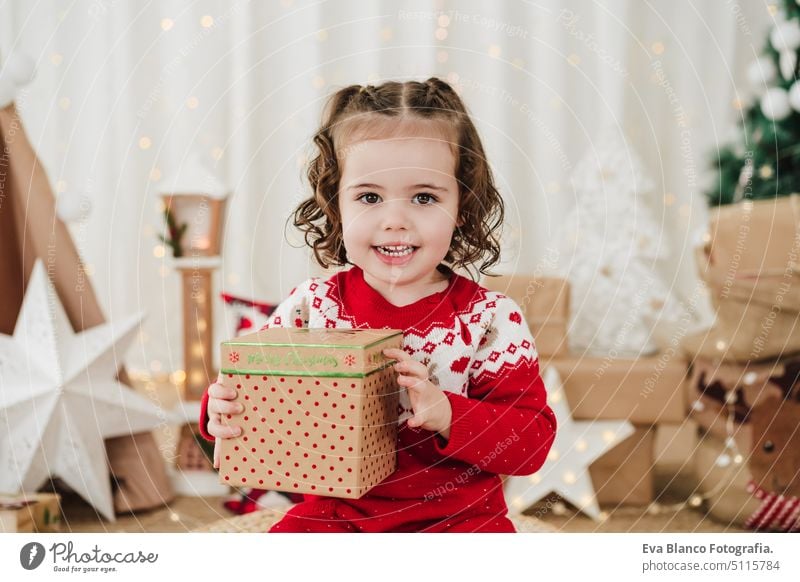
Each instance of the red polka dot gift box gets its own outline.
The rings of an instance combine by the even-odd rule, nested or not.
[[[383,356],[384,348],[402,348],[402,330],[270,328],[222,343],[221,368],[223,383],[236,389],[236,400],[245,406],[243,413],[223,416],[223,422],[243,428],[240,437],[221,441],[220,481],[232,485],[344,498],[359,498],[395,471],[399,392],[392,360]]]

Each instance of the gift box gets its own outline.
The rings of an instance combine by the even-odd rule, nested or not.
[[[687,367],[683,361],[668,357],[664,354],[632,359],[570,356],[551,360],[547,364],[554,366],[562,379],[564,391],[575,419],[584,420],[602,419],[607,420],[625,419],[635,424],[646,425],[661,423],[680,423],[685,419],[687,410],[686,385]]]
[[[734,281],[730,287],[727,296],[718,301],[717,326],[727,345],[724,349],[730,359],[743,360],[760,360],[800,351],[800,270],[800,266],[786,270],[782,276],[766,276]]]
[[[502,293],[515,301],[520,307],[534,338],[538,355],[544,357],[557,357],[565,354],[568,348],[567,337],[569,314],[570,291],[569,282],[565,279],[554,277],[539,277],[516,275],[512,276],[486,277],[481,283],[488,289]]]
[[[770,200],[746,201],[737,204],[722,206],[712,210],[709,222],[709,232],[702,250],[704,256],[700,264],[700,276],[714,287],[731,281],[735,278],[747,278],[756,275],[781,277],[788,263],[797,262],[798,244],[800,233],[800,194]]]
[[[598,459],[590,465],[589,472],[599,505],[625,505],[638,506],[647,505],[654,500],[654,437],[655,429],[651,427],[636,427],[634,433]]]
[[[690,358],[697,356],[737,362],[774,358],[800,350],[800,279],[800,194],[767,201],[749,201],[719,208],[711,217],[706,243],[696,251],[700,276],[708,285],[712,302],[716,310],[717,321],[711,330],[687,336],[681,346]]]
[[[213,446],[210,442],[208,448],[203,438],[198,436],[200,434],[198,426],[193,423],[186,423],[181,428],[181,434],[178,442],[176,456],[176,466],[182,471],[204,471],[212,469],[213,450]]]
[[[9,496],[0,496],[0,533],[33,533],[59,532],[61,525],[61,518],[60,495],[53,493],[37,493],[29,495]]]
[[[156,506],[163,506],[175,499],[175,492],[167,472],[164,458],[152,433],[139,433],[131,435],[106,439],[106,452],[109,458],[109,467],[113,475],[112,485],[115,512],[122,513],[151,509]],[[142,475],[146,475],[147,479],[142,479]],[[209,462],[208,469],[212,468]]]
[[[237,390],[236,401],[245,405],[244,413],[224,416],[223,421],[243,428],[241,437],[221,441],[220,481],[225,484],[345,498],[358,498],[395,471],[399,391],[392,364],[396,362],[383,356],[382,349],[402,347],[401,330],[340,330],[272,328],[222,343],[222,381]]]
[[[687,460],[691,459],[697,446],[698,436],[698,424],[691,419],[687,419],[679,424],[660,424],[655,427],[655,440],[654,445],[655,465],[658,471],[666,475],[675,476],[692,472],[692,468]],[[677,487],[682,488],[691,486],[687,481],[680,482],[671,480],[670,486],[673,490]]]
[[[720,295],[717,300],[716,324],[710,329],[688,335],[681,341],[681,348],[687,359],[702,358],[723,360],[727,362],[740,363],[769,360],[787,354],[800,353],[800,270],[791,270],[780,282],[764,278],[759,281],[733,281],[724,295]]]

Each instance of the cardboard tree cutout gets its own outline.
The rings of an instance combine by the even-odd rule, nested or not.
[[[0,252],[3,258],[0,264],[0,333],[12,335],[35,262],[42,258],[47,268],[47,272],[74,331],[80,332],[104,323],[105,319],[68,228],[56,215],[56,202],[46,174],[26,135],[17,108],[12,104],[0,110]],[[163,461],[151,432],[108,439],[106,445],[115,490],[114,503],[116,511],[147,509],[158,506],[172,499],[173,494]],[[118,373],[119,381],[130,386],[126,371],[122,367]]]

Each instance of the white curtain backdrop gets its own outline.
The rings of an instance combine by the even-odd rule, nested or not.
[[[675,293],[684,300],[697,293],[692,248],[708,217],[702,191],[714,147],[729,135],[740,113],[737,104],[748,99],[745,70],[762,48],[772,16],[766,3],[704,0],[643,1],[623,0],[563,2],[554,0],[494,2],[434,0],[407,1],[244,1],[6,0],[0,3],[0,50],[5,57],[18,50],[36,59],[37,77],[16,99],[27,128],[57,192],[86,194],[94,207],[87,221],[70,225],[108,318],[118,318],[143,308],[149,316],[127,363],[134,370],[166,372],[182,368],[179,276],[172,271],[157,236],[164,226],[156,191],[193,156],[199,156],[232,190],[225,226],[223,261],[215,289],[277,302],[300,280],[321,273],[286,222],[292,208],[309,192],[302,173],[323,101],[330,92],[347,84],[442,76],[457,86],[475,118],[508,208],[503,273],[549,272],[560,223],[576,202],[568,178],[573,167],[608,124],[623,129],[657,185],[644,201],[656,214],[669,255],[662,272]],[[219,302],[216,306],[217,340],[225,339],[228,327]]]

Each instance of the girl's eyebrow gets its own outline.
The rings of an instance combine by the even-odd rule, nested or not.
[[[407,188],[408,190],[423,189],[427,189],[441,191],[446,191],[446,188],[427,183],[423,183],[419,184],[416,184]]]
[[[441,191],[446,191],[447,189],[445,187],[437,186],[433,184],[425,183],[421,183],[406,187],[407,190],[425,189]],[[354,185],[348,187],[348,190],[352,189],[367,188],[383,190],[384,188],[378,184],[368,183],[362,183]]]

